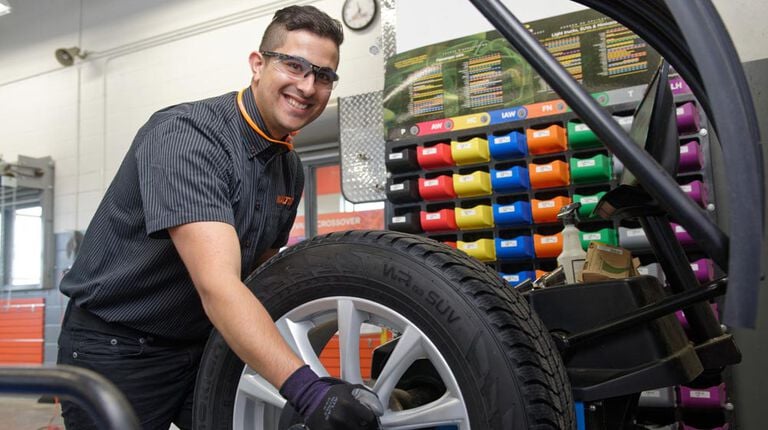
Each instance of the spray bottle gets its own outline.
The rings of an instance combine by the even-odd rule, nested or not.
[[[558,265],[563,267],[567,284],[577,283],[577,275],[582,271],[586,258],[586,253],[582,248],[578,230],[575,225],[576,221],[576,212],[582,203],[576,202],[562,207],[556,217],[561,220],[564,225],[562,233],[563,243],[563,247],[562,251],[557,258]]]

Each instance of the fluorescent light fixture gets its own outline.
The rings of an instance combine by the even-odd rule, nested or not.
[[[0,0],[0,16],[7,14],[11,12],[11,7],[8,0]]]

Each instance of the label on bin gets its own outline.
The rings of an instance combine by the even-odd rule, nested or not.
[[[650,271],[649,272],[649,268],[645,267],[638,267],[637,270],[638,273],[642,275],[649,275]]]
[[[427,180],[424,182],[424,186],[427,187],[431,187],[439,185],[439,180],[435,179],[430,179],[432,180]]]
[[[506,275],[502,277],[508,282],[519,282],[519,276],[517,275]]]
[[[582,205],[587,204],[589,204],[598,203],[599,199],[599,197],[597,196],[589,196],[581,198],[580,202]]]
[[[584,240],[599,240],[602,238],[601,237],[600,233],[589,233],[583,235]]]
[[[693,398],[711,399],[711,394],[709,391],[699,390],[691,390],[690,393],[690,397]]]
[[[402,223],[406,222],[406,217],[404,216],[397,216],[392,218],[392,222],[395,223]]]
[[[545,237],[541,238],[541,243],[544,244],[548,244],[557,243],[558,241],[558,237],[556,236],[548,236],[550,237]]]
[[[515,206],[513,205],[508,205],[510,206],[505,206],[499,207],[499,213],[511,213],[515,212]]]
[[[404,189],[406,185],[402,184],[394,184],[390,186],[390,191],[399,191]]]
[[[403,153],[393,153],[389,154],[389,159],[392,160],[403,159]]]
[[[470,142],[468,142],[458,143],[457,148],[459,150],[464,150],[469,149],[472,147],[472,143]]]
[[[680,149],[680,154],[687,154],[689,151],[689,147],[687,146],[681,146]]]
[[[652,390],[650,391],[645,391],[641,393],[641,397],[652,398],[660,398],[661,396],[661,391],[659,390]]]
[[[548,137],[551,133],[550,130],[539,130],[541,131],[536,131],[533,133],[533,137],[536,138]]]
[[[471,182],[474,180],[473,176],[469,175],[464,175],[466,176],[460,176],[459,181],[461,183]]]
[[[578,132],[582,132],[590,130],[589,126],[585,124],[576,124],[574,128],[574,131]]]
[[[537,174],[538,173],[549,172],[553,171],[553,166],[551,165],[539,165],[541,166],[536,166],[535,170]]]
[[[682,115],[686,112],[685,111],[684,107],[678,107],[676,110],[676,115]]]
[[[505,241],[501,241],[501,247],[503,248],[514,247],[518,247],[517,240],[503,240]]]
[[[432,155],[437,154],[438,151],[436,147],[432,147],[434,148],[425,148],[422,153],[424,154],[422,155]]]
[[[627,116],[625,117],[621,117],[616,119],[617,123],[621,125],[631,125],[633,121],[633,117],[631,116]]]
[[[427,219],[425,220],[437,220],[441,219],[441,214],[439,213],[428,213],[425,218]]]
[[[588,159],[590,160],[581,160],[577,161],[577,167],[581,168],[586,167],[591,167],[596,165],[596,160]]]
[[[463,216],[472,216],[476,215],[476,210],[474,209],[465,209],[461,211],[461,212]]]
[[[692,191],[692,186],[690,185],[684,185],[680,186],[681,190],[687,193],[693,192]]]
[[[545,208],[551,208],[555,207],[555,202],[551,200],[549,201],[542,201],[538,203],[538,208],[542,209]]]
[[[630,229],[628,230],[627,231],[627,235],[628,237],[632,237],[645,236],[645,234],[643,230],[641,229]]]
[[[478,244],[476,243],[466,243],[465,245],[464,243],[463,249],[478,249]]]
[[[686,230],[681,226],[675,226],[675,233],[686,233]]]
[[[506,178],[514,176],[512,171],[499,171],[497,172],[496,173],[496,177],[499,178]]]
[[[500,137],[496,137],[494,140],[494,144],[501,144],[510,143],[511,141],[511,137],[509,136],[502,136]]]
[[[698,271],[699,269],[699,265],[697,263],[694,263],[690,264],[690,265],[693,271]]]

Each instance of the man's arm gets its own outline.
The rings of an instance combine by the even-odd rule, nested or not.
[[[291,374],[305,364],[293,352],[283,339],[265,308],[240,280],[241,256],[237,234],[231,225],[218,222],[198,222],[182,225],[168,229],[171,238],[188,271],[199,294],[207,316],[236,354],[246,363],[276,387],[280,387]]]

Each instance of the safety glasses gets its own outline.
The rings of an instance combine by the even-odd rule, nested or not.
[[[306,78],[310,73],[314,74],[314,84],[319,89],[324,89],[329,91],[335,88],[339,78],[335,71],[328,67],[321,67],[313,64],[301,57],[270,51],[260,51],[263,56],[273,58],[273,64],[276,69],[292,79],[299,80]]]

